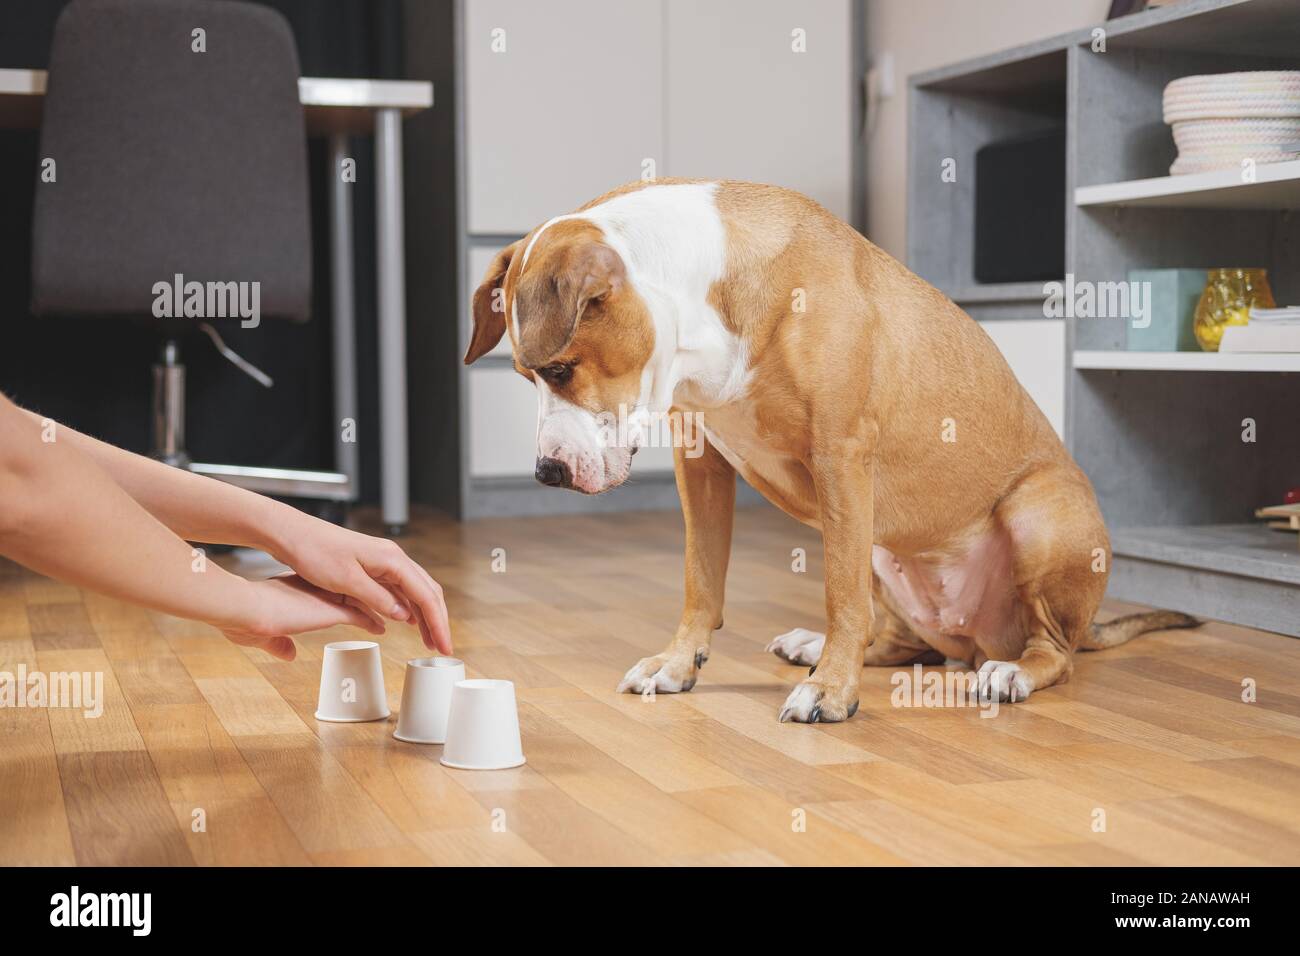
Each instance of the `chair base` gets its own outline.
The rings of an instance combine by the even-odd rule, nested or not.
[[[185,450],[185,366],[179,362],[179,346],[175,340],[169,339],[163,345],[159,362],[152,366],[153,384],[151,417],[152,457],[175,467],[187,468],[191,461]]]
[[[274,496],[308,498],[350,503],[355,499],[355,492],[347,475],[335,472],[197,463],[191,463],[188,467],[190,471],[227,482],[259,493]]]

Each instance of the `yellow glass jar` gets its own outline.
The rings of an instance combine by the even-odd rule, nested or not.
[[[1274,308],[1275,304],[1265,268],[1221,268],[1208,270],[1206,286],[1197,305],[1194,320],[1194,335],[1204,351],[1218,352],[1225,327],[1247,324],[1251,307]]]

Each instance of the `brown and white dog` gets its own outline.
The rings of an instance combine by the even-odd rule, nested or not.
[[[598,494],[626,480],[638,439],[614,442],[601,422],[621,408],[633,422],[671,411],[695,413],[706,438],[704,453],[691,458],[677,442],[674,467],[686,524],[685,607],[675,635],[664,651],[631,667],[619,690],[689,691],[709,653],[711,632],[721,626],[737,472],[781,509],[824,534],[827,634],[795,629],[768,646],[789,661],[817,666],[787,697],[780,720],[843,721],[857,710],[861,666],[960,659],[977,669],[981,694],[1011,702],[1070,677],[1074,649],[1113,646],[1143,631],[1198,623],[1185,615],[1159,611],[1097,626],[1092,621],[1106,587],[1110,543],[1091,486],[983,330],[947,298],[811,200],[784,188],[737,182],[661,180],[623,186],[566,215],[551,219],[497,255],[473,299],[473,331],[464,362],[472,363],[509,334],[517,371],[536,384],[539,400],[536,476],[543,483]]]

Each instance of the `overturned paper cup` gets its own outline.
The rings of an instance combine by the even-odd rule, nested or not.
[[[507,680],[472,679],[456,682],[452,695],[445,744],[441,761],[443,765],[457,769],[476,770],[506,769],[522,765],[526,761],[522,751],[514,684]]]
[[[384,683],[379,645],[372,641],[345,641],[325,644],[318,699],[318,708],[314,716],[319,720],[333,722],[362,722],[383,719],[390,715]]]
[[[394,737],[405,742],[425,744],[440,744],[445,742],[452,695],[455,684],[465,679],[465,668],[462,661],[447,656],[409,660],[406,664],[400,709]]]

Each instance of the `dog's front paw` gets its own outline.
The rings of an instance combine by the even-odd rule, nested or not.
[[[625,674],[617,689],[618,693],[673,693],[689,691],[696,684],[696,670],[707,658],[708,650],[700,649],[691,657],[682,657],[665,653],[642,659]]]
[[[788,697],[779,714],[780,722],[794,721],[805,723],[842,721],[854,716],[859,705],[857,686],[846,685],[841,687],[826,684],[816,677],[811,677],[798,684]]]
[[[792,664],[807,666],[815,665],[819,661],[825,642],[825,634],[801,628],[797,628],[773,639],[767,646],[765,650]]]
[[[983,700],[997,700],[1001,702],[1020,702],[1028,698],[1034,689],[1031,677],[1018,663],[992,660],[987,660],[980,668],[977,675],[979,697]]]

